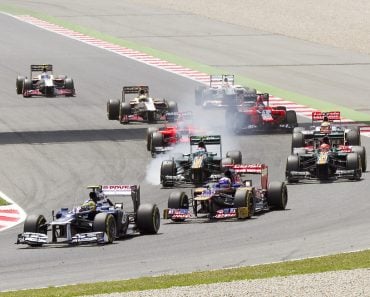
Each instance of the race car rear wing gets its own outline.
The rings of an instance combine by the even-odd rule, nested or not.
[[[241,175],[248,174],[260,174],[261,176],[261,185],[262,189],[267,189],[268,181],[268,166],[265,164],[233,164],[231,165],[226,165],[227,168],[234,170],[237,174]]]
[[[52,72],[53,70],[53,66],[50,64],[33,64],[35,65],[31,65],[30,68],[31,72],[31,76],[32,76],[32,72],[41,72],[45,70],[45,71],[49,71]]]
[[[205,145],[220,145],[221,143],[221,136],[219,135],[214,135],[200,136],[196,136],[192,135],[189,137],[190,143],[190,145],[197,145],[200,141],[204,142]]]
[[[199,144],[199,142],[203,142],[205,146],[210,145],[219,145],[219,152],[221,157],[222,155],[221,136],[219,135],[215,135],[197,136],[191,135],[190,137],[189,135],[190,148],[191,154],[192,152],[192,146],[194,146]]]
[[[101,190],[104,195],[109,196],[126,196],[131,195],[131,193],[137,189],[137,186],[135,185],[101,185]]]
[[[341,121],[341,118],[340,111],[335,111],[325,112],[316,111],[312,112],[312,122],[323,121],[325,116],[326,117],[327,117],[330,122],[337,121]]]
[[[234,85],[234,75],[228,74],[224,74],[222,75],[210,75],[210,87],[215,86],[222,85],[223,83],[227,83],[230,85]]]
[[[124,86],[122,90],[122,100],[125,101],[125,95],[128,94],[139,94],[139,91],[143,90],[144,92],[145,93],[149,95],[149,86]]]
[[[138,185],[101,185],[100,189],[104,196],[131,196],[134,208],[134,212],[136,212],[140,204],[140,186]]]

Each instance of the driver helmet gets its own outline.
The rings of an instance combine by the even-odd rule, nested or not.
[[[322,143],[320,146],[320,150],[325,151],[331,150],[330,149],[330,145],[326,143]]]
[[[220,188],[230,188],[231,186],[231,179],[227,177],[222,177],[221,179],[220,177],[219,183],[218,181]]]
[[[202,141],[201,140],[198,144],[198,149],[204,149],[202,150],[206,151],[206,147],[204,142]]]
[[[99,199],[97,193],[93,191],[92,190],[89,194],[89,196],[90,200],[95,201],[93,202],[97,203]]]
[[[329,133],[331,129],[331,125],[329,121],[325,121],[325,118],[328,119],[326,118],[328,117],[324,117],[324,121],[322,122],[320,127],[320,131],[325,133]]]

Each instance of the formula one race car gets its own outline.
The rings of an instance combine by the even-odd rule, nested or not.
[[[140,204],[140,187],[137,185],[104,185],[88,187],[92,190],[90,193],[90,199],[86,201],[80,206],[72,209],[62,208],[54,215],[54,210],[52,213],[52,220],[48,223],[43,215],[29,215],[26,219],[24,225],[24,233],[18,235],[17,244],[27,244],[31,246],[40,246],[50,243],[86,244],[95,243],[101,244],[108,243],[112,243],[115,239],[139,232],[142,234],[156,234],[160,226],[160,216],[158,208],[155,204]],[[123,198],[122,202],[114,203],[108,198],[114,196]],[[132,207],[125,208],[122,206],[127,205],[127,196],[132,200]],[[47,232],[51,232],[51,241],[49,241]]]
[[[315,145],[317,145],[324,140],[338,152],[342,151],[344,153],[355,152],[360,155],[362,169],[363,173],[367,168],[366,150],[361,145],[360,129],[356,127],[350,129],[341,126],[341,117],[339,111],[323,112],[316,111],[318,112],[312,112],[312,122],[313,126],[307,130],[301,127],[298,127],[293,130],[292,139],[292,154],[306,150],[307,151],[312,151]],[[320,126],[314,126],[314,122],[321,122]],[[336,126],[334,121],[340,122]]]
[[[166,152],[173,149],[175,144],[185,142],[189,142],[189,135],[193,135],[199,133],[205,133],[202,130],[195,128],[192,122],[193,117],[191,111],[186,112],[177,112],[167,113],[166,117],[170,124],[166,124],[162,127],[149,127],[147,130],[147,150],[151,152],[152,157],[155,157],[157,154]]]
[[[255,96],[250,96],[244,97],[244,100],[238,105],[230,106],[226,111],[225,116],[226,126],[236,134],[260,131],[273,131],[280,130],[291,131],[298,126],[296,112],[293,110],[287,110],[285,106],[270,107],[269,102],[269,96],[268,92],[263,94],[258,94]]]
[[[75,96],[75,91],[73,79],[68,77],[65,75],[61,75],[55,76],[52,74],[53,66],[49,64],[44,64],[40,65],[30,65],[31,71],[30,78],[22,76],[18,76],[16,80],[16,88],[17,94],[23,94],[23,97],[41,96],[45,97],[68,96]],[[40,73],[35,76],[35,72]]]
[[[127,124],[131,121],[145,121],[151,123],[162,120],[166,120],[166,114],[169,112],[177,112],[178,110],[177,103],[173,101],[168,101],[165,99],[149,97],[149,86],[127,86],[122,88],[122,100],[108,100],[107,105],[107,115],[109,120],[119,120],[121,124]],[[127,102],[126,102],[128,95],[135,94],[134,98],[132,98]]]
[[[183,154],[179,157],[162,161],[160,175],[161,184],[165,187],[188,184],[202,185],[208,181],[209,177],[213,174],[217,174],[221,173],[226,165],[235,164],[241,164],[242,160],[242,155],[240,151],[231,151],[226,154],[226,158],[222,158],[221,135],[196,136],[189,136],[190,146],[190,154]],[[218,146],[218,150],[209,151],[213,147]],[[194,146],[197,146],[195,150],[193,152]]]
[[[285,209],[288,198],[287,188],[285,183],[281,182],[272,182],[268,184],[268,167],[264,164],[243,164],[229,166],[229,171],[226,171],[224,177],[216,176],[216,182],[207,183],[204,187],[195,189],[189,198],[185,192],[172,192],[169,197],[168,202],[168,208],[164,210],[164,219],[170,219],[177,222],[191,218],[204,217],[204,213],[208,219],[222,219],[233,218],[244,219],[252,217],[256,212],[267,211],[274,209]],[[260,181],[261,185],[257,187],[252,186],[252,180],[246,180],[241,178],[247,174],[257,174],[261,176]],[[192,214],[189,209],[192,208]]]
[[[255,96],[256,90],[234,84],[234,75],[227,75],[210,75],[210,86],[200,86],[196,88],[195,93],[195,104],[200,105],[205,108],[212,107],[227,107],[231,105],[236,105],[239,99],[248,96]]]
[[[293,183],[303,179],[333,180],[340,178],[345,178],[351,180],[360,180],[362,175],[363,167],[361,158],[361,154],[364,154],[366,159],[365,147],[334,146],[330,145],[328,137],[324,137],[323,140],[314,140],[311,146],[295,149],[292,155],[288,156],[286,166],[286,178],[288,182]]]

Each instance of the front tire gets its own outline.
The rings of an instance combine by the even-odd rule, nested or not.
[[[115,219],[113,215],[112,214],[104,213],[97,213],[94,219],[93,226],[94,233],[95,232],[103,232],[107,235],[107,239],[108,243],[113,243],[117,235],[117,228]]]
[[[248,219],[252,217],[254,215],[255,209],[255,202],[253,197],[249,190],[245,189],[237,189],[235,193],[234,200],[234,207],[237,208],[244,207],[248,207]]]

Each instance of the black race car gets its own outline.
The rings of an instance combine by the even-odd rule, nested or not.
[[[132,121],[143,121],[151,123],[158,121],[167,120],[166,115],[171,112],[178,112],[177,102],[168,100],[161,98],[153,98],[149,96],[149,86],[125,86],[122,90],[122,96],[121,100],[108,100],[107,105],[107,115],[109,120],[117,120],[122,124],[127,124]],[[127,98],[131,95],[135,95],[130,98]]]

